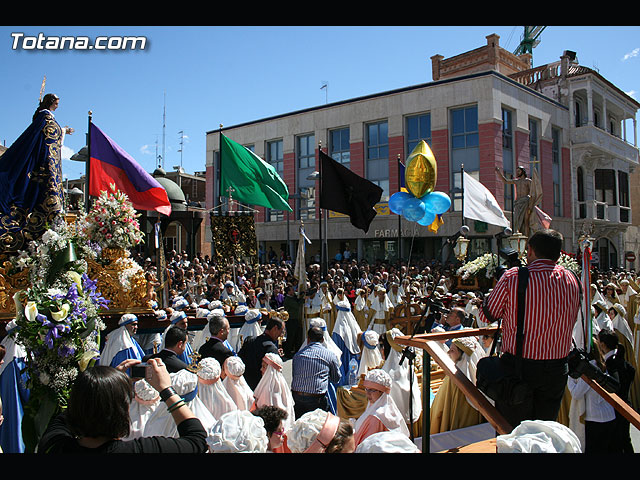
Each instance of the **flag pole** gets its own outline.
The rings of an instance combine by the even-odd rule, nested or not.
[[[223,125],[221,122],[219,125],[219,167],[218,190],[218,204],[220,207],[221,203],[220,199],[222,196],[222,170],[223,172],[222,165],[222,133]],[[215,197],[214,199],[214,205],[215,203]]]
[[[320,203],[322,196],[322,161],[319,157],[319,168],[318,170],[319,174],[318,178],[319,182],[319,193],[318,197],[319,215],[319,227],[320,249],[320,253],[321,275],[323,281],[327,271],[325,264],[324,241],[323,234],[323,224],[322,220],[323,214],[323,210]],[[319,142],[319,152],[321,152],[321,142]]]
[[[464,164],[461,164],[461,217],[461,226],[464,226],[465,222],[464,213]]]
[[[85,212],[89,212],[90,199],[90,195],[89,191],[90,187],[90,173],[91,151],[91,133],[92,115],[92,111],[88,111],[88,122],[87,145],[87,157],[85,167],[85,193],[84,197],[85,205]]]
[[[401,229],[402,225],[402,216],[398,215],[398,259],[400,262],[402,259],[402,233]],[[401,170],[401,164],[400,155],[398,152],[397,156],[398,178],[399,186],[398,190],[400,191],[400,185],[402,184],[400,176]]]

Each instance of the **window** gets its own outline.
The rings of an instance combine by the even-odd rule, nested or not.
[[[423,139],[431,148],[431,118],[429,113],[425,114],[417,115],[406,118],[406,143],[407,141],[406,150],[407,156],[410,154],[418,143]]]
[[[578,214],[578,218],[586,218],[586,206],[585,202],[584,179],[584,171],[582,167],[578,167],[577,172],[577,193],[579,210]]]
[[[330,131],[329,138],[330,149],[329,156],[335,160],[349,167],[350,163],[350,131],[348,127]]]
[[[619,195],[618,199],[620,208],[620,222],[629,222],[630,220],[629,215],[630,211],[629,182],[629,176],[627,172],[622,171],[618,171],[618,189]]]
[[[267,155],[266,161],[273,166],[278,174],[282,176],[284,170],[283,147],[283,140],[275,140],[267,143]],[[283,211],[280,211],[267,208],[265,218],[269,221],[280,221],[284,219]]]
[[[311,134],[311,135],[300,136],[296,138],[297,142],[296,146],[297,148],[297,152],[298,168],[303,169],[310,168],[315,168],[315,135]]]
[[[606,213],[606,205],[616,206],[616,185],[615,170],[595,169],[594,174],[595,198],[597,202],[601,202],[596,206],[596,218],[601,219],[607,218]]]
[[[502,152],[503,162],[503,168],[505,177],[509,178],[514,176],[514,163],[513,140],[512,115],[512,111],[502,108],[502,142],[503,148]],[[512,185],[505,184],[504,193],[504,210],[513,211],[513,193],[515,189]]]
[[[276,170],[278,174],[282,174],[284,165],[283,164],[283,140],[278,140],[276,141],[268,142],[267,147],[267,162],[273,166]]]
[[[380,186],[383,190],[381,201],[387,201],[389,196],[389,170],[388,147],[388,123],[384,121],[367,125],[366,128],[367,135],[366,140],[366,178]]]
[[[461,169],[464,164],[464,171],[477,179],[479,178],[479,143],[478,116],[477,105],[450,110],[451,173],[452,197],[454,210],[460,211],[462,206],[461,197]]]
[[[315,202],[314,198],[315,194],[315,187],[304,187],[298,189],[299,196],[298,205],[298,219],[302,220],[311,219],[315,219]]]
[[[454,110],[451,111],[452,143],[452,149],[464,149],[477,147],[479,143],[478,122],[478,117],[477,106],[468,107]]]
[[[560,157],[561,143],[561,134],[560,130],[556,128],[552,128],[552,165],[553,187],[553,194],[554,216],[562,216],[562,210],[561,167]]]
[[[535,168],[539,172],[540,167],[539,156],[539,131],[540,127],[539,121],[529,118],[529,142],[530,164],[530,175],[532,175]]]
[[[313,195],[310,195],[310,187],[315,187],[315,181],[307,178],[314,171],[316,166],[315,155],[315,134],[296,137],[296,151],[297,163],[299,167],[297,170],[297,181],[298,193],[296,201],[297,209],[297,218],[302,220],[315,218],[315,203]]]

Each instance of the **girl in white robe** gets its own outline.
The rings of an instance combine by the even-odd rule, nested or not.
[[[134,383],[134,399],[131,401],[129,410],[130,420],[130,434],[124,440],[130,440],[142,437],[145,425],[148,419],[156,409],[160,403],[160,398],[158,392],[144,379],[140,379]]]
[[[198,379],[197,375],[188,370],[184,369],[174,373],[170,373],[171,383],[176,393],[182,397],[187,405],[198,419],[200,420],[205,431],[210,432],[216,420],[202,401],[197,395]],[[167,408],[157,408],[148,418],[143,430],[143,436],[161,436],[179,438],[176,423]]]
[[[294,401],[292,396],[290,387],[282,372],[283,365],[281,357],[277,354],[273,353],[267,353],[263,358],[263,371],[261,379],[254,391],[254,405],[251,410],[252,410],[268,405],[274,406],[284,409],[288,414],[287,419],[283,421],[285,433],[290,429],[295,420]]]
[[[239,410],[248,410],[252,407],[254,400],[254,393],[244,378],[245,365],[242,359],[238,356],[231,356],[226,359],[222,368],[226,375],[223,382],[228,394],[234,401]]]
[[[409,437],[410,433],[405,422],[404,417],[390,395],[392,380],[388,373],[380,369],[369,370],[365,376],[363,383],[363,387],[367,390],[372,390],[377,392],[378,398],[372,402],[368,400],[367,407],[360,417],[356,421],[354,427],[354,436],[356,447],[366,438],[371,435],[383,431],[397,431]]]
[[[219,361],[212,357],[208,357],[201,360],[198,364],[197,377],[198,375],[198,387],[197,394],[214,418],[219,419],[226,413],[230,411],[237,410],[237,405],[228,393],[220,378],[222,370]]]
[[[391,390],[390,394],[404,417],[406,423],[410,425],[418,421],[422,412],[422,404],[420,386],[418,382],[418,378],[414,368],[412,372],[412,378],[409,379],[410,363],[406,358],[401,365],[400,361],[402,357],[403,347],[395,342],[395,337],[404,335],[397,327],[387,331],[385,335],[388,343],[391,347],[389,354],[383,365],[382,369],[388,373],[392,380]],[[410,419],[409,404],[411,399],[411,417]]]

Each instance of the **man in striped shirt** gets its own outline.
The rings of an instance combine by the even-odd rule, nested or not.
[[[295,354],[292,361],[292,376],[291,391],[295,403],[294,408],[297,419],[307,412],[312,411],[318,408],[327,411],[329,407],[327,394],[330,382],[337,385],[341,377],[339,357],[324,345],[324,332],[320,327],[312,326],[307,333],[308,343]]]
[[[560,256],[563,238],[560,233],[550,229],[536,231],[529,239],[527,253],[529,277],[525,298],[523,357],[522,367],[524,379],[532,389],[532,395],[521,405],[506,405],[502,402],[496,402],[496,408],[514,428],[523,420],[543,420],[556,421],[567,382],[568,370],[567,357],[572,348],[572,333],[580,305],[580,283],[575,275],[556,263]],[[504,361],[514,361],[516,351],[517,294],[518,267],[506,270],[487,299],[485,305],[480,311],[480,320],[490,323],[495,319],[502,319],[502,350]]]

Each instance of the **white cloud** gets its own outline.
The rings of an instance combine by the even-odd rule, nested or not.
[[[636,91],[635,90],[631,90],[631,91],[624,92],[628,95],[633,98],[635,98]]]
[[[152,154],[151,149],[150,151],[150,146],[147,144],[140,147],[140,153],[145,154]]]
[[[640,48],[635,48],[635,49],[628,53],[623,56],[622,61],[625,61],[631,58],[638,56],[640,53]]]
[[[61,159],[64,160],[69,160],[71,156],[75,153],[72,149],[64,145],[63,144],[61,151]]]

